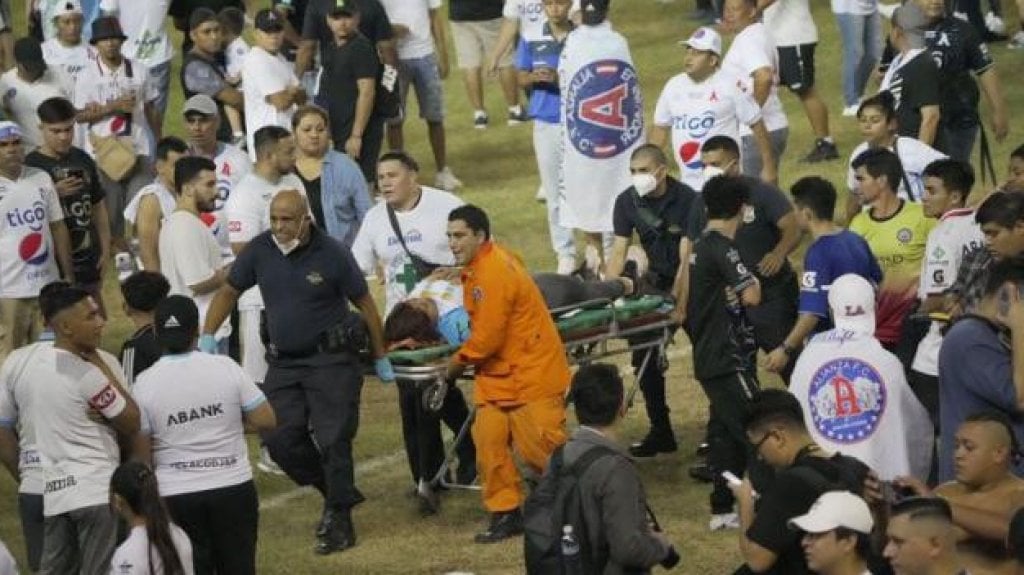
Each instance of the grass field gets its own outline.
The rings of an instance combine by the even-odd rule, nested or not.
[[[522,572],[520,539],[494,546],[473,545],[472,537],[485,519],[477,494],[461,492],[446,495],[441,515],[421,520],[414,501],[406,495],[411,485],[402,450],[394,388],[368,379],[362,402],[362,423],[356,443],[357,481],[369,500],[354,512],[360,544],[348,552],[320,558],[312,555],[313,529],[320,512],[318,496],[296,489],[288,479],[259,475],[257,479],[262,503],[259,558],[260,574],[353,573],[440,573],[455,570],[491,574]],[[499,240],[520,252],[535,270],[554,269],[554,258],[549,249],[544,207],[532,198],[538,186],[529,126],[507,127],[497,121],[487,131],[475,131],[457,70],[447,82],[449,164],[467,185],[462,197],[489,210]],[[695,483],[686,476],[707,414],[707,403],[693,379],[688,344],[681,335],[670,350],[669,396],[680,452],[639,462],[651,503],[683,558],[676,573],[730,573],[739,561],[735,532],[708,533],[707,486]],[[683,52],[676,44],[696,27],[681,16],[693,6],[686,0],[664,5],[652,0],[619,0],[613,3],[612,21],[629,38],[646,97],[648,118],[664,81],[681,70]],[[812,3],[821,38],[817,53],[819,89],[831,109],[832,131],[844,157],[861,140],[854,120],[840,117],[840,57],[837,31],[826,1]],[[779,175],[784,188],[804,175],[815,174],[828,178],[841,188],[845,175],[845,162],[802,166],[793,159],[808,151],[813,139],[798,102],[787,93],[782,97],[791,120],[789,150]],[[1024,54],[996,46],[994,50],[1012,112],[1010,139],[994,147],[998,175],[1004,176],[1009,151],[1024,138],[1016,113],[1024,110],[1024,95],[1018,75]],[[16,487],[6,474],[0,474],[0,537],[22,561],[24,554],[16,508]],[[105,346],[114,351],[129,331],[112,278],[107,283],[108,308],[115,311],[106,331]],[[407,127],[408,148],[426,166],[431,166],[423,124],[414,120]],[[646,417],[638,401],[621,429],[624,443],[639,438],[646,429]],[[176,69],[165,132],[181,135],[181,98]],[[503,103],[496,83],[487,84],[487,98],[492,118],[502,118]],[[15,0],[14,13],[23,18],[23,0]],[[432,166],[422,174],[425,184],[433,180]],[[1007,13],[1007,23],[1016,21]]]

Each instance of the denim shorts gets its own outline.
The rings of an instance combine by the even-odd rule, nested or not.
[[[440,75],[436,55],[432,54],[421,58],[399,60],[398,64],[401,105],[401,111],[399,117],[388,121],[392,124],[399,123],[406,117],[406,102],[410,87],[414,88],[419,109],[419,117],[428,122],[442,122],[444,117],[444,108],[443,85]]]

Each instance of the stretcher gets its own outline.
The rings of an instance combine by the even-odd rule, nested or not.
[[[666,364],[665,352],[674,332],[674,326],[667,316],[672,309],[671,301],[661,296],[646,295],[634,299],[592,300],[561,308],[551,310],[571,365],[584,365],[605,358],[638,351],[644,351],[640,365],[636,368],[634,382],[626,398],[627,406],[631,406],[639,385],[641,375],[649,368],[662,369]],[[447,360],[459,347],[451,345],[439,345],[409,350],[397,350],[388,353],[397,378],[414,382],[422,388],[422,400],[425,408],[432,411],[439,410],[451,384],[445,378]],[[471,406],[470,415],[447,449],[444,463],[430,482],[431,486],[477,489],[479,487],[454,484],[448,480],[449,469],[455,458],[455,448],[469,431],[475,411]],[[471,371],[462,377],[472,378]],[[622,340],[626,345],[613,343]]]

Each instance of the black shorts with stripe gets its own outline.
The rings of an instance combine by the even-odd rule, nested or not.
[[[780,83],[795,93],[799,94],[808,90],[815,85],[815,53],[816,43],[793,46],[781,46],[777,48],[779,59],[779,73]]]

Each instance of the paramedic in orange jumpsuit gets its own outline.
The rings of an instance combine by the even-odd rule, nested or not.
[[[469,364],[475,368],[474,402],[476,410],[472,433],[477,450],[477,460],[485,509],[492,514],[489,528],[475,537],[477,543],[492,543],[520,534],[522,529],[520,476],[515,463],[512,450],[539,475],[543,470],[553,450],[566,440],[564,399],[571,376],[561,340],[541,293],[519,259],[490,240],[490,223],[482,209],[472,205],[463,205],[449,214],[447,232],[449,243],[457,264],[461,265],[465,308],[470,318],[471,336],[449,360],[447,378],[453,381]]]

